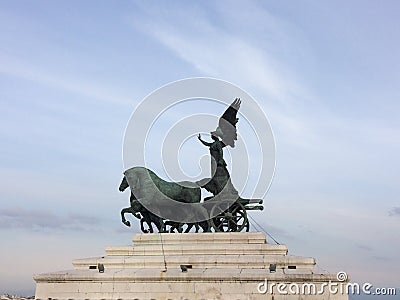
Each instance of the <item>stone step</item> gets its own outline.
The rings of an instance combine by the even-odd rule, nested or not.
[[[263,233],[259,232],[223,232],[211,233],[206,233],[191,233],[179,234],[173,233],[139,234],[135,235],[132,239],[135,246],[145,245],[152,244],[160,244],[161,242],[164,244],[214,244],[218,243],[229,244],[266,244],[266,239]]]
[[[178,255],[176,256],[165,256],[165,260],[167,267],[178,268],[183,264],[188,265],[192,265],[193,269],[203,268],[230,269],[268,269],[271,264],[276,264],[276,269],[302,269],[313,270],[315,263],[315,259],[306,257],[269,255],[204,255],[192,256]],[[105,268],[120,269],[158,268],[164,268],[164,256],[154,256],[104,257],[81,259],[77,259],[72,262],[75,269],[88,269],[93,268],[99,264],[103,264]]]
[[[221,244],[217,243],[213,244],[204,244],[200,243],[186,244],[154,244],[137,245],[133,246],[120,246],[106,247],[106,252],[107,256],[121,256],[144,255],[148,256],[157,255],[231,255],[235,254],[240,255],[246,254],[253,255],[287,255],[288,249],[286,245],[258,244],[241,244],[237,243],[229,244]]]
[[[159,285],[161,282],[210,281],[214,284],[225,281],[229,283],[233,281],[251,281],[257,283],[264,281],[267,277],[270,282],[321,282],[326,283],[329,281],[334,282],[338,282],[336,274],[318,274],[312,273],[292,274],[288,274],[287,271],[277,269],[277,272],[271,273],[265,269],[249,269],[245,270],[239,269],[228,269],[224,270],[208,269],[190,269],[186,272],[182,272],[179,268],[168,268],[166,272],[164,268],[158,269],[125,269],[121,270],[109,269],[105,269],[104,273],[100,273],[96,270],[70,270],[61,272],[38,274],[34,275],[35,282],[46,282],[53,283],[70,282],[74,283],[83,282],[99,282],[105,285],[108,284],[111,289],[118,282],[152,282]],[[54,285],[49,287],[54,289]]]

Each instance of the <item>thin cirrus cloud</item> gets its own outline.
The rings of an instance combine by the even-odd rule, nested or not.
[[[44,210],[38,210],[13,207],[14,208],[6,208],[0,209],[0,229],[21,229],[31,231],[41,231],[45,230],[50,231],[56,231],[71,230],[75,231],[88,230],[95,230],[94,226],[100,224],[100,219],[91,215],[85,215],[74,213],[69,214],[65,216],[58,215],[52,212]]]
[[[355,246],[359,249],[366,251],[371,251],[374,249],[366,245],[362,244],[358,244]]]
[[[20,79],[34,82],[41,85],[55,88],[82,96],[86,99],[93,99],[108,103],[115,105],[129,105],[132,101],[132,100],[106,88],[100,88],[98,84],[81,81],[80,82],[64,77],[53,70],[47,70],[24,61],[18,58],[0,52],[0,73]]]
[[[286,139],[292,144],[296,144],[302,147],[315,144],[315,137],[329,143],[331,139],[338,146],[343,138],[351,135],[351,139],[358,139],[366,137],[356,133],[368,128],[370,141],[375,142],[390,134],[382,135],[382,132],[396,133],[392,128],[382,128],[376,124],[376,120],[354,120],[344,119],[326,109],[322,101],[318,100],[289,65],[283,62],[279,54],[283,47],[300,49],[309,48],[306,38],[293,38],[301,33],[295,26],[271,14],[260,5],[252,2],[243,11],[239,6],[231,5],[228,10],[222,11],[222,5],[217,7],[215,13],[219,22],[212,20],[198,7],[195,12],[190,9],[184,13],[170,11],[176,18],[166,20],[163,13],[156,8],[147,6],[139,8],[143,14],[129,20],[130,25],[136,29],[147,34],[199,71],[212,76],[218,76],[253,87],[261,92],[261,98],[273,99],[268,104],[268,112],[274,122],[275,127],[281,131],[279,135],[281,139]],[[256,26],[251,27],[242,22],[233,22],[235,15],[240,15],[242,20],[246,17],[241,14],[235,14],[240,11],[251,12],[251,16],[256,20],[263,20],[257,24],[263,24],[262,30]],[[245,27],[247,31],[254,30],[253,37],[264,37],[257,42],[253,39],[241,33],[240,27]],[[305,101],[313,106],[311,110],[303,111],[298,104]],[[312,51],[304,57],[311,59]],[[274,100],[279,100],[279,106],[274,105]],[[332,131],[329,137],[322,133]],[[393,144],[393,139],[384,141]],[[348,145],[340,145],[341,150]],[[282,111],[282,103],[286,109]],[[234,25],[235,32],[230,26]],[[263,43],[264,38],[269,41]],[[353,136],[351,131],[356,131]]]
[[[197,12],[195,20],[174,11],[170,12],[177,17],[173,20],[179,20],[174,23],[170,22],[171,18],[164,19],[162,12],[148,7],[140,7],[144,14],[140,17],[135,16],[128,21],[134,28],[144,32],[158,41],[196,69],[212,76],[222,76],[231,80],[244,83],[250,86],[256,86],[275,99],[280,99],[281,103],[288,104],[289,93],[304,93],[305,89],[296,83],[289,68],[272,54],[276,50],[272,44],[261,49],[253,45],[253,41],[245,39],[241,36],[214,24],[203,14]],[[266,20],[271,20],[269,27],[277,27],[278,20],[273,18],[260,8]],[[227,15],[218,12],[218,19],[225,20]],[[287,32],[281,31],[279,35],[285,35]],[[157,22],[150,22],[157,18]]]
[[[311,139],[313,134],[310,128],[314,127],[311,120],[305,118],[293,104],[299,101],[316,101],[314,97],[305,84],[302,84],[291,68],[280,60],[276,54],[281,46],[272,43],[259,47],[255,45],[253,40],[244,37],[240,32],[236,33],[212,22],[202,13],[193,13],[196,17],[192,19],[187,17],[187,12],[183,15],[175,11],[171,12],[175,17],[174,22],[170,22],[170,17],[167,21],[160,10],[140,6],[143,14],[130,19],[128,23],[135,29],[143,32],[171,51],[182,60],[188,63],[195,69],[209,76],[224,78],[233,82],[240,82],[242,86],[251,87],[258,91],[257,98],[264,102],[268,98],[268,113],[276,128],[282,131],[281,136],[293,143],[304,145]],[[269,20],[268,24],[271,34],[283,21],[273,17],[260,7],[256,7],[261,19]],[[279,37],[286,36],[286,41],[293,35],[291,26],[285,24],[284,29],[278,32]],[[218,19],[223,20],[227,19],[226,15],[217,11]],[[258,27],[252,29],[264,37],[264,32],[259,32]],[[281,111],[283,106],[286,111]]]
[[[393,207],[393,208],[389,210],[389,216],[395,216],[400,217],[400,207]]]

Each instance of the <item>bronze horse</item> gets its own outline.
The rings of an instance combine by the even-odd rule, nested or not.
[[[159,232],[165,232],[165,225],[169,225],[171,231],[176,231],[181,232],[183,224],[162,218],[147,209],[142,203],[162,203],[166,198],[185,203],[200,203],[201,197],[201,187],[195,183],[189,182],[168,182],[158,177],[155,173],[148,169],[143,167],[134,167],[124,172],[124,177],[119,187],[120,192],[125,191],[127,187],[131,187],[130,206],[121,210],[121,215],[122,221],[125,225],[130,226],[130,222],[125,219],[125,214],[130,213],[140,220],[141,230],[146,233],[148,232],[153,233],[154,231],[152,224],[156,226]],[[209,221],[203,221],[198,223],[187,223],[188,226],[185,232],[188,232],[195,226],[197,232],[200,226],[205,231],[210,231]],[[205,210],[200,212],[204,215],[208,213]],[[194,212],[186,211],[188,212],[179,212],[189,214]],[[146,222],[148,230],[143,227]],[[172,210],[170,213],[174,213]]]

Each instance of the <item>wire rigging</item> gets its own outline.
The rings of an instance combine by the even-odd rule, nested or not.
[[[249,214],[250,219],[255,223],[252,225],[257,225],[257,227],[270,237],[277,245],[281,245],[276,239],[263,228],[263,226],[262,226],[250,215]]]

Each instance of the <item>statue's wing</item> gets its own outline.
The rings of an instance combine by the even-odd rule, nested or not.
[[[224,144],[233,147],[235,146],[235,142],[237,139],[237,132],[236,125],[238,121],[237,114],[240,107],[241,102],[240,98],[236,98],[230,106],[226,110],[219,120],[219,125],[216,131],[218,133],[220,133],[222,140]]]

